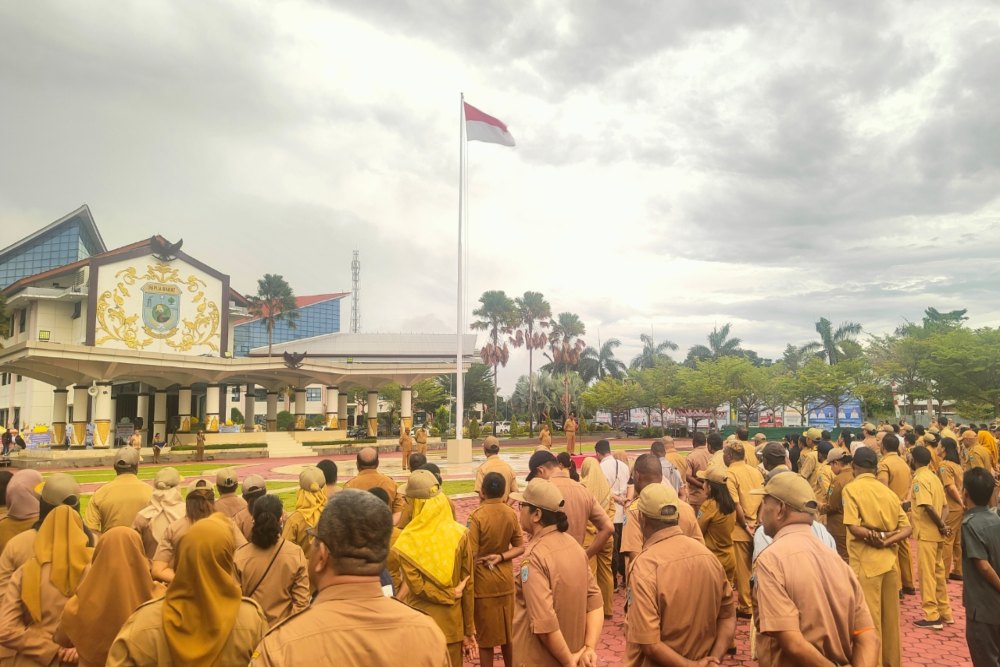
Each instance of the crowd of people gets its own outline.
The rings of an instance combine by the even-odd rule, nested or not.
[[[752,653],[760,665],[901,665],[900,598],[920,591],[923,615],[915,626],[932,632],[955,620],[946,580],[962,579],[969,651],[975,665],[1000,665],[1000,518],[996,515],[997,443],[991,429],[943,423],[934,428],[865,424],[858,435],[843,429],[836,442],[817,428],[771,443],[740,428],[733,436],[697,433],[686,457],[665,437],[634,459],[599,440],[577,471],[573,455],[553,452],[545,435],[531,455],[523,487],[493,437],[486,438],[474,488],[481,501],[463,526],[444,490],[440,470],[409,443],[402,486],[381,471],[378,450],[366,447],[357,454],[357,475],[339,486],[337,463],[327,460],[302,468],[291,513],[260,477],[222,468],[213,479],[182,479],[176,468],[159,468],[151,486],[138,478],[139,450],[129,446],[116,451],[114,480],[98,488],[81,514],[81,488],[69,474],[0,470],[0,665],[292,665],[309,664],[455,666],[477,659],[480,665],[597,665],[596,648],[617,590],[625,589],[624,659],[627,665],[721,665],[734,650],[738,618],[750,619]]]

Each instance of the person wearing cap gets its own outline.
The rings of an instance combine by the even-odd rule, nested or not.
[[[313,541],[308,531],[316,525],[327,501],[325,490],[325,478],[322,472],[314,466],[305,466],[299,473],[299,487],[297,491],[294,509],[285,522],[282,537],[287,540],[299,546],[308,557]]]
[[[8,542],[19,534],[32,528],[36,522],[39,514],[39,502],[41,486],[43,481],[42,475],[38,471],[31,469],[23,469],[15,472],[8,483],[6,494],[8,512],[6,516],[0,520],[0,553],[4,550]]]
[[[411,471],[404,490],[412,505],[412,518],[396,540],[392,550],[399,557],[403,589],[399,596],[407,604],[430,615],[444,634],[452,664],[461,665],[464,652],[471,661],[478,652],[475,637],[474,609],[473,554],[470,546],[468,530],[454,520],[450,504],[433,472],[422,470]]]
[[[468,518],[469,548],[475,560],[474,575],[475,622],[481,667],[493,665],[494,647],[500,646],[506,667],[512,665],[514,590],[513,561],[524,553],[524,540],[517,513],[504,501],[508,482],[499,471],[485,474],[481,487],[482,503]]]
[[[392,513],[385,502],[371,493],[355,490],[345,490],[330,499],[315,529],[315,546],[310,557],[308,573],[317,597],[308,608],[275,625],[259,645],[249,661],[252,667],[297,667],[301,665],[406,665],[410,667],[449,667],[450,662],[444,636],[432,618],[383,594],[379,576],[387,559],[393,526]]]
[[[483,448],[486,459],[482,465],[477,469],[474,490],[483,500],[482,483],[485,475],[491,472],[497,472],[503,476],[506,484],[504,493],[502,497],[503,502],[507,502],[510,493],[518,490],[516,476],[512,467],[499,457],[500,445],[499,440],[494,436],[488,436],[483,443]]]
[[[812,488],[803,478],[792,474],[780,474],[772,477],[764,488],[752,490],[753,494],[763,496],[760,519],[764,531],[774,542],[760,554],[754,566],[755,629],[758,633],[757,646],[758,663],[763,667],[782,667],[786,665],[822,664],[870,666],[877,663],[879,648],[879,637],[858,578],[836,553],[820,544],[814,537],[811,528],[819,507]]]
[[[604,625],[602,597],[594,576],[589,569],[589,558],[577,540],[567,534],[569,523],[564,510],[564,499],[558,488],[548,480],[540,477],[528,481],[524,491],[512,494],[512,498],[519,503],[519,520],[521,527],[530,538],[519,570],[515,575],[515,607],[513,623],[514,639],[513,654],[516,665],[544,667],[596,663],[595,648]]]
[[[881,447],[882,457],[878,463],[876,475],[877,479],[896,494],[905,512],[909,512],[911,503],[912,473],[908,464],[898,455],[899,441],[898,437],[893,434],[886,433],[881,440]],[[899,544],[897,549],[901,586],[904,593],[912,595],[916,593],[912,568],[909,540],[903,540]]]
[[[428,433],[424,425],[417,428],[415,438],[417,452],[426,456],[428,439]]]
[[[775,474],[783,472],[792,472],[789,463],[789,459],[788,452],[783,444],[775,441],[766,443],[760,450],[760,467],[765,478],[766,479]]]
[[[401,454],[401,458],[402,470],[408,470],[408,460],[413,449],[414,441],[408,429],[404,428],[401,423],[399,442],[399,450]]]
[[[751,489],[761,488],[764,484],[763,477],[757,468],[749,466],[744,460],[744,447],[742,442],[737,441],[731,443],[724,448],[723,460],[727,469],[727,485],[736,507],[736,522],[733,528],[734,555],[736,563],[735,580],[738,598],[737,615],[748,619],[751,614],[750,583],[753,544],[753,535],[756,528],[757,512],[761,502],[760,497],[750,493]]]
[[[847,538],[847,530],[843,522],[844,509],[843,502],[843,490],[854,478],[853,470],[851,464],[851,455],[847,449],[835,448],[827,455],[827,462],[834,476],[829,488],[827,499],[821,506],[821,511],[826,517],[826,526],[836,543],[838,553],[844,561],[848,563]]]
[[[913,531],[917,546],[918,573],[924,618],[913,623],[918,627],[941,630],[944,623],[950,624],[954,622],[947,589],[947,573],[944,566],[944,542],[951,532],[945,522],[947,503],[944,488],[939,478],[929,469],[930,451],[922,446],[917,446],[912,453],[915,469],[913,480]]]
[[[733,538],[736,519],[736,507],[727,485],[727,472],[725,468],[714,466],[698,472],[699,479],[707,486],[707,496],[697,512],[698,524],[704,537],[704,544],[718,559],[730,584],[734,586],[736,565]]]
[[[231,519],[241,510],[245,509],[247,505],[246,501],[236,493],[238,486],[238,479],[235,469],[231,468],[225,468],[218,471],[216,477],[216,484],[219,494],[215,501],[215,510],[224,514]]]
[[[349,488],[366,491],[373,487],[377,486],[384,489],[389,496],[395,521],[399,522],[399,516],[402,511],[404,503],[404,496],[398,492],[397,484],[394,480],[378,471],[379,459],[377,450],[369,446],[359,451],[356,457],[357,475],[343,485],[345,489]],[[420,451],[420,429],[418,429],[418,453],[425,454],[426,450],[426,435],[423,451]]]
[[[876,452],[878,451],[878,443],[876,437],[879,428],[869,422],[865,422],[862,426],[863,438],[861,441],[855,441],[851,446],[851,451],[852,457],[856,452],[859,447],[867,447]]]
[[[147,559],[152,559],[160,541],[170,524],[185,516],[185,504],[180,492],[181,477],[174,467],[165,467],[158,471],[154,481],[154,488],[148,505],[138,512],[132,525],[133,529],[139,533]]]
[[[962,557],[961,529],[964,507],[962,491],[964,471],[961,466],[956,444],[954,440],[946,439],[939,444],[937,454],[939,463],[938,474],[944,489],[947,503],[947,513],[946,522],[952,533],[946,537],[944,548],[944,563],[946,573],[949,579],[961,581],[963,576]]]
[[[875,626],[882,640],[881,663],[884,667],[899,667],[902,663],[900,636],[899,568],[896,545],[912,535],[912,528],[897,495],[875,477],[878,461],[876,451],[863,446],[853,454],[852,465],[855,479],[843,489],[844,523],[847,528],[847,546],[850,566],[859,580]]]
[[[821,436],[821,431],[817,428],[811,428],[803,432],[803,433],[799,443],[801,451],[798,464],[798,474],[806,480],[812,488],[817,489],[817,481],[819,474],[819,465],[818,456],[816,450],[816,444],[819,440]]]
[[[645,487],[637,500],[644,539],[644,548],[631,564],[628,579],[628,605],[625,624],[626,665],[682,664],[682,660],[698,664],[720,664],[734,638],[736,622],[732,590],[722,565],[706,546],[684,535],[679,526],[679,497],[668,485],[655,484]]]
[[[266,494],[266,483],[263,477],[257,474],[252,474],[245,477],[242,484],[242,497],[247,505],[233,516],[233,522],[246,539],[250,540],[253,524],[253,503]],[[287,513],[283,513],[282,525],[287,518]]]
[[[576,438],[576,433],[578,429],[578,424],[575,412],[571,412],[569,416],[565,419],[563,427],[566,437],[566,451],[571,455],[575,454]]]
[[[710,458],[710,452],[708,451],[706,434],[697,430],[692,436],[692,449],[685,461],[685,480],[689,489],[688,502],[696,512],[706,496],[707,487],[704,480],[698,477],[697,472],[707,469]]]
[[[138,478],[139,455],[137,450],[130,447],[122,447],[116,451],[114,463],[116,478],[100,487],[93,495],[85,511],[84,522],[90,530],[98,534],[111,528],[120,526],[131,527],[139,511],[147,506],[152,494],[152,488]]]

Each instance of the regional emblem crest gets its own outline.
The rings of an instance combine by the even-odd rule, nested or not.
[[[158,338],[166,338],[172,335],[176,330],[179,319],[179,312],[181,291],[177,286],[161,283],[147,283],[142,287],[143,299],[143,305],[142,314],[145,332],[150,336]]]

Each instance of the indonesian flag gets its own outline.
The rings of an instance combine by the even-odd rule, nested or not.
[[[499,144],[511,147],[515,146],[515,141],[504,123],[498,119],[483,112],[463,101],[466,124],[467,141],[479,141]]]

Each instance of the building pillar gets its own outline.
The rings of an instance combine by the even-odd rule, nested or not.
[[[244,431],[253,431],[255,426],[255,386],[252,382],[245,386],[244,405]]]
[[[140,389],[140,393],[137,395],[135,428],[140,430],[140,419],[141,421],[141,428],[140,435],[142,439],[142,445],[146,447],[148,439],[145,432],[148,430],[149,410],[149,393],[143,389]]]
[[[73,389],[73,416],[71,440],[71,445],[83,447],[86,443],[86,436],[88,420],[88,406],[90,385],[75,385]]]
[[[178,432],[191,432],[191,414],[192,392],[191,387],[181,386],[178,391]]]
[[[277,431],[277,413],[278,391],[267,390],[267,396],[266,427],[268,432],[272,432]]]
[[[295,430],[305,430],[306,426],[306,389],[298,387],[294,389],[295,395],[294,410],[295,422]]]
[[[378,390],[369,390],[367,400],[367,415],[368,437],[377,437],[378,433]]]
[[[154,394],[154,412],[152,428],[148,430],[149,440],[150,444],[153,435],[160,433],[162,439],[166,441],[167,413],[167,394],[165,390],[156,390]]]
[[[217,384],[209,384],[206,388],[205,419],[204,430],[208,433],[217,433],[219,429],[220,418],[221,386]]]
[[[346,429],[349,423],[348,420],[348,397],[346,392],[338,393],[337,403],[338,427]]]
[[[400,433],[408,432],[412,427],[413,420],[412,409],[412,391],[411,387],[401,387],[401,416]]]
[[[68,399],[68,390],[64,388],[60,389],[56,388],[53,393],[52,434],[54,439],[50,446],[63,446],[66,436],[66,431]]]
[[[339,419],[347,415],[339,415],[339,388],[336,386],[327,386],[325,399],[326,409],[326,429],[335,430],[340,428],[339,423]]]
[[[114,437],[111,427],[112,409],[112,398],[111,394],[112,386],[111,382],[96,382],[97,394],[95,398],[94,419],[95,424],[93,445],[95,449],[112,447]]]

